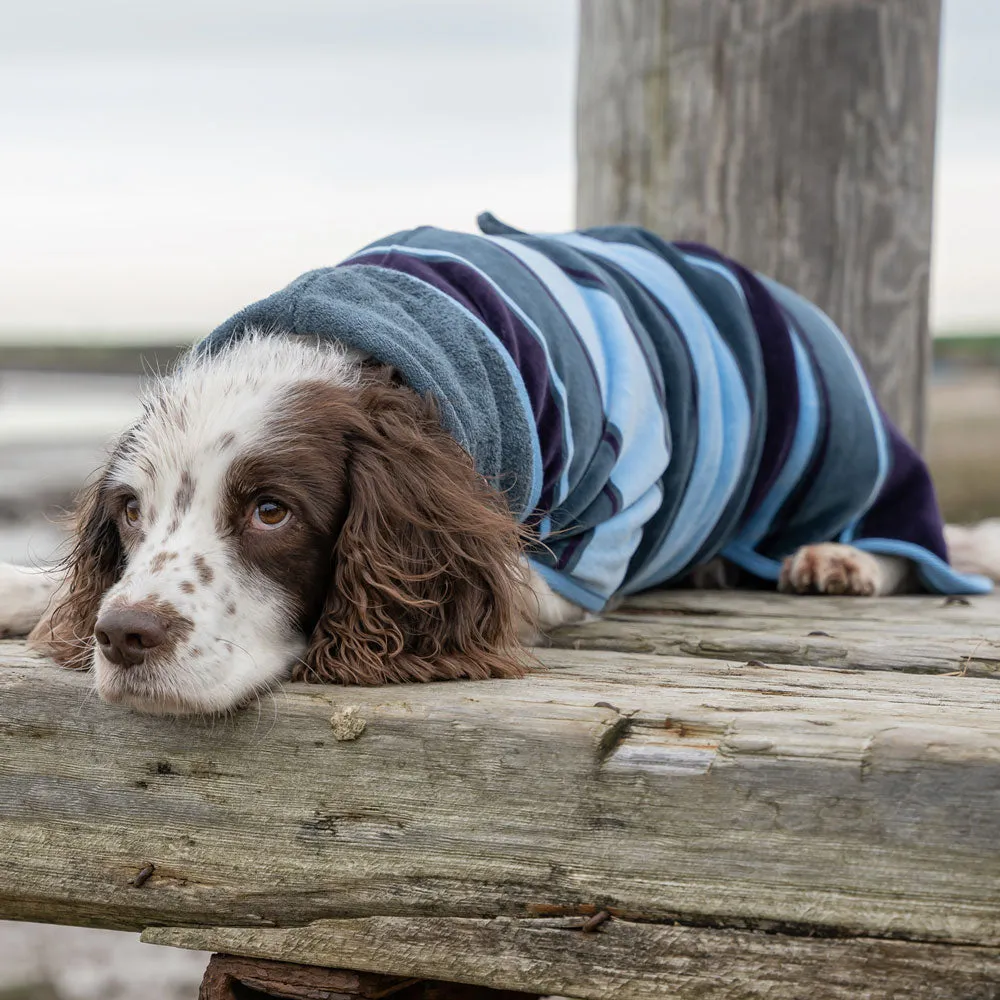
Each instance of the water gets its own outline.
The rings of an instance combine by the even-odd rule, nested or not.
[[[0,561],[36,563],[50,561],[64,535],[59,519],[85,481],[102,465],[110,443],[139,413],[138,395],[140,380],[131,376],[27,372],[4,372],[0,377]]]

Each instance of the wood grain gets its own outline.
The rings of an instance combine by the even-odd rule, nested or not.
[[[240,986],[256,991],[253,996],[281,998],[285,1000],[386,1000],[391,997],[395,1000],[539,1000],[537,992],[498,990],[481,986],[393,976],[256,958],[241,957],[230,954],[214,954],[211,959],[199,991],[199,1000],[243,1000],[248,995]],[[569,998],[551,998],[551,1000],[569,1000]]]
[[[771,934],[643,924],[612,919],[599,933],[585,934],[565,926],[568,922],[499,918],[492,920],[381,917],[364,919],[323,921],[291,929],[150,928],[142,939],[157,944],[200,949],[218,947],[248,955],[279,955],[291,960],[347,964],[360,969],[395,969],[432,977],[448,977],[464,982],[537,992],[557,992],[589,1000],[798,1000],[808,996],[823,1000],[944,1000],[994,1000],[1000,996],[1000,950],[891,941],[820,939]]]
[[[891,670],[912,673],[1000,677],[1000,601],[996,597],[968,600],[918,596],[860,600],[825,597],[801,597],[749,591],[656,591],[634,596],[620,608],[585,626],[562,628],[550,638],[556,648],[606,650],[688,657],[726,658],[789,664],[801,663],[855,670]]]
[[[0,916],[137,929],[153,924],[286,927],[332,917],[513,918],[608,908],[618,916],[737,929],[872,936],[1000,947],[1000,687],[994,679],[774,663],[612,651],[552,649],[538,653],[544,670],[524,680],[361,689],[288,685],[273,699],[228,721],[177,721],[140,717],[96,701],[86,675],[63,672],[11,641],[0,648]],[[890,635],[941,623],[978,632],[1000,617],[1000,600],[946,608],[938,598],[874,602],[667,594],[643,597],[621,609],[690,625],[694,617],[740,619],[739,608],[767,628],[793,630],[809,605],[842,627],[880,606]],[[338,742],[329,720],[350,705],[367,724],[358,740]],[[154,873],[138,888],[131,881],[150,863]],[[967,647],[954,637],[956,665]]]
[[[248,987],[256,992],[254,996],[280,997],[289,1000],[383,1000],[391,996],[401,1000],[417,1000],[410,995],[402,993],[416,981],[409,977],[388,976],[351,970],[333,969],[269,960],[252,959],[216,953],[211,958],[200,988],[198,1000],[242,1000],[246,993],[240,986]]]
[[[928,301],[940,0],[581,0],[577,134],[578,158],[578,225],[629,222],[646,226],[671,239],[702,240],[786,284],[820,305],[843,330],[858,351],[884,406],[909,438],[922,443],[928,352]]]

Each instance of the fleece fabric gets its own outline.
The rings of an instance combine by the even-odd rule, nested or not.
[[[948,565],[940,514],[926,465],[882,412],[847,340],[826,315],[794,292],[704,246],[666,241],[639,227],[614,226],[553,235],[527,235],[483,214],[480,236],[425,227],[388,236],[333,267],[312,271],[227,320],[202,343],[202,350],[217,350],[250,329],[333,338],[395,368],[409,387],[437,398],[445,426],[473,458],[480,473],[504,492],[515,515],[538,531],[532,562],[556,592],[590,610],[599,612],[612,597],[676,581],[720,553],[762,580],[777,580],[782,558],[803,544],[834,540],[912,560],[926,589],[943,593],[983,593],[992,586],[985,578],[958,574]]]

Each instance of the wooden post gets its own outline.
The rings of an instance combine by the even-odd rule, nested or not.
[[[639,223],[670,239],[701,240],[796,289],[827,311],[855,346],[886,410],[917,445],[923,441],[925,386],[929,355],[928,298],[940,0],[581,0],[578,108],[578,224]]]

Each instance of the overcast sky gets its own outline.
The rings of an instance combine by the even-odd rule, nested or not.
[[[576,0],[178,0],[150,5],[126,0],[0,0],[0,337],[4,331],[105,332],[121,337],[140,332],[200,334],[240,307],[309,268],[331,264],[378,235],[424,222],[467,230],[484,207],[524,229],[561,229],[571,226],[573,198],[573,94]],[[934,272],[934,320],[939,328],[1000,326],[1000,4],[985,0],[946,0]]]

